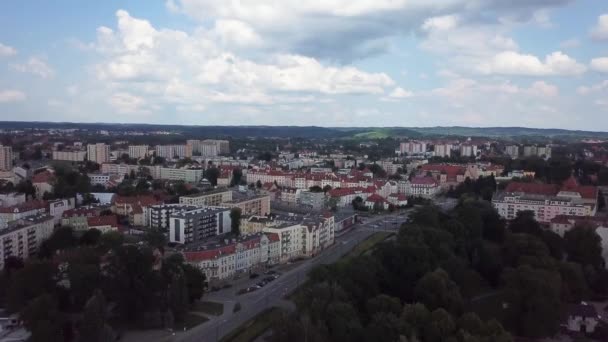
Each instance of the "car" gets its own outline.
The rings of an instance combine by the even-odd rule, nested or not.
[[[263,278],[263,281],[267,282],[267,283],[275,280],[276,278],[273,276],[270,276]]]
[[[274,270],[269,270],[264,273],[264,274],[269,275],[274,274],[277,272]]]
[[[256,285],[260,287],[260,288],[265,286],[267,283],[268,282],[263,281],[261,281],[256,284]]]
[[[249,276],[250,279],[254,279],[259,277],[259,274],[255,273],[251,273]]]

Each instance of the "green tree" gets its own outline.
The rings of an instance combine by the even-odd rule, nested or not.
[[[509,225],[509,230],[514,233],[524,233],[539,236],[541,235],[542,230],[539,223],[536,221],[534,211],[521,211],[517,213],[516,218],[511,221]]]
[[[232,172],[232,177],[231,186],[238,185],[241,183],[243,174],[241,169],[239,168],[235,168]]]
[[[579,225],[566,232],[564,236],[565,244],[565,248],[568,256],[568,260],[579,263],[582,265],[590,265],[598,269],[603,268],[604,261],[602,255],[601,238],[591,226]]]
[[[242,213],[240,208],[235,208],[230,209],[231,229],[231,233],[235,236],[239,237],[241,233],[240,229]]]
[[[210,182],[212,186],[217,186],[217,179],[218,179],[220,175],[220,171],[218,168],[214,167],[209,167],[211,168],[207,168],[204,172],[204,177]]]
[[[164,233],[158,229],[151,228],[146,231],[144,235],[144,239],[151,247],[156,248],[162,249],[166,246],[167,242],[167,241],[166,237]]]
[[[516,332],[523,336],[536,338],[551,336],[558,331],[560,319],[560,295],[561,289],[560,274],[540,269],[535,269],[527,265],[506,271],[504,276],[505,290],[505,300],[508,305],[506,313],[508,325]]]
[[[428,273],[419,280],[415,288],[415,298],[431,310],[443,308],[453,313],[459,314],[463,307],[463,301],[457,285],[450,279],[448,274],[443,269],[436,269],[438,270]]]
[[[63,316],[59,310],[56,299],[51,294],[42,294],[27,304],[27,306],[20,312],[19,317],[23,322],[25,327],[31,334],[28,340],[29,342],[63,341],[63,325],[64,321]]]
[[[57,251],[59,251],[75,247],[79,243],[74,234],[73,228],[68,226],[63,226],[65,227],[60,227],[55,230],[50,237],[41,244],[39,252],[39,255],[44,258],[49,258],[53,256]]]
[[[82,322],[79,329],[80,336],[83,341],[100,342],[106,341],[105,335],[107,332],[106,322],[107,311],[105,299],[101,291],[96,291],[86,303],[83,310],[83,315]]]
[[[182,267],[184,274],[190,303],[201,299],[204,293],[206,286],[206,276],[199,268],[183,262]]]
[[[81,245],[90,246],[94,246],[98,244],[99,244],[101,237],[102,234],[100,230],[93,228],[86,230],[81,236],[79,242]]]
[[[56,268],[52,263],[45,261],[30,261],[22,269],[14,273],[13,277],[9,285],[6,298],[7,302],[7,308],[9,312],[18,312],[31,300],[46,293],[53,293],[55,289],[55,282],[54,278],[56,273]]]

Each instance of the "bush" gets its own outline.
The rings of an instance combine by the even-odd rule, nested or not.
[[[235,313],[241,310],[241,306],[240,302],[237,302],[234,307],[233,309],[233,313]]]

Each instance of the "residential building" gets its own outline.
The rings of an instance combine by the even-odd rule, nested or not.
[[[517,145],[507,145],[505,149],[505,153],[513,159],[515,159],[519,158],[519,146]]]
[[[217,154],[220,154],[225,155],[230,153],[229,142],[230,141],[224,140],[219,140],[207,139],[202,141],[202,144],[211,145],[212,145],[216,146],[217,152]]]
[[[203,241],[215,236],[224,234],[230,232],[231,228],[230,209],[221,207],[206,207],[188,211],[178,212],[171,214],[169,220],[169,241],[173,243],[188,244]]]
[[[71,226],[75,230],[84,230],[88,229],[88,218],[99,216],[101,208],[97,207],[81,207],[64,211],[62,215],[61,224],[63,226]]]
[[[378,209],[381,210],[385,210],[389,209],[390,204],[386,199],[381,196],[377,194],[373,194],[365,199],[364,204],[369,210],[374,210]]]
[[[269,233],[276,234],[279,238],[280,262],[286,262],[298,258],[303,257],[303,248],[306,238],[307,229],[300,224],[287,223],[284,223],[264,228],[264,233]]]
[[[52,193],[54,188],[55,177],[53,173],[47,170],[36,174],[32,177],[31,181],[36,191],[36,198],[42,198],[46,192]]]
[[[65,211],[73,209],[75,206],[75,202],[74,198],[68,198],[66,199],[54,200],[48,202],[49,211],[49,215],[53,217],[55,224],[61,224],[62,216]]]
[[[407,200],[407,196],[403,193],[395,193],[390,195],[389,195],[387,199],[389,203],[397,207],[402,207],[406,206],[408,202]]]
[[[537,156],[538,152],[537,151],[537,146],[533,145],[529,146],[524,146],[523,151],[524,158],[525,157]]]
[[[102,164],[105,163],[110,162],[110,146],[103,143],[98,143],[92,144],[87,145],[87,159],[98,164]]]
[[[4,262],[9,256],[14,256],[24,260],[28,259],[36,254],[41,243],[52,234],[54,226],[53,217],[46,215],[38,215],[20,219],[0,231],[0,270],[4,269]]]
[[[437,157],[449,157],[451,156],[452,146],[451,144],[436,144],[434,147],[434,155]]]
[[[83,162],[86,158],[86,151],[78,150],[61,150],[63,151],[54,150],[52,153],[52,159],[55,160],[75,162]]]
[[[148,145],[129,145],[128,150],[128,154],[130,158],[141,159],[146,158],[148,155],[148,149],[149,149]]]
[[[13,206],[27,202],[26,201],[26,195],[23,193],[11,192],[13,193],[0,193],[0,207],[6,207]]]
[[[150,228],[165,230],[169,228],[169,220],[171,215],[178,212],[189,211],[199,208],[199,207],[191,205],[177,204],[159,204],[155,205],[143,207],[146,224]]]
[[[29,217],[47,214],[47,208],[48,206],[46,201],[38,200],[33,200],[27,202],[8,207],[4,207],[0,208],[0,227],[7,226],[10,222]]]
[[[187,157],[190,158],[192,157],[192,150],[191,146],[187,145],[157,145],[155,148],[156,156],[165,158],[169,160],[178,159],[182,159]]]
[[[427,143],[425,142],[413,141],[407,141],[409,142],[404,142],[400,143],[400,153],[403,155],[421,154],[426,153],[427,147]]]
[[[464,157],[476,157],[477,155],[478,149],[477,145],[467,143],[460,145],[460,155]]]
[[[233,197],[233,193],[231,190],[223,189],[218,189],[185,196],[180,196],[179,201],[180,204],[191,205],[200,207],[205,206],[218,206],[226,202],[231,201]]]
[[[104,186],[109,182],[111,178],[111,174],[97,173],[90,173],[86,175],[89,177],[91,185],[100,185]]]
[[[116,231],[119,229],[118,220],[116,215],[108,215],[104,216],[87,217],[87,229],[96,229],[102,232],[102,233],[106,233],[112,231]]]
[[[118,215],[124,216],[128,216],[131,212],[135,206],[144,207],[159,204],[161,203],[153,196],[146,195],[129,197],[116,195],[112,200],[112,212]]]
[[[364,202],[368,196],[370,196],[375,193],[375,188],[373,187],[364,188],[360,187],[355,187],[351,188],[341,188],[333,189],[328,192],[329,196],[328,202],[333,205],[332,202],[334,202],[337,207],[348,207],[352,205],[352,201],[359,196]]]
[[[154,177],[161,179],[170,180],[183,181],[187,183],[197,183],[203,178],[203,174],[204,170],[200,168],[165,168],[160,168],[160,173],[159,177]]]
[[[324,192],[313,192],[309,190],[300,190],[299,195],[299,199],[298,203],[301,205],[306,206],[312,209],[317,210],[322,210],[325,206],[325,201],[326,197]]]
[[[129,175],[132,173],[130,172],[138,173],[141,167],[139,165],[119,164],[103,163],[101,165],[100,172],[103,174],[107,174],[112,176],[116,175],[120,176]]]
[[[4,146],[0,143],[0,170],[7,171],[12,170],[13,166],[13,156],[12,147],[10,146]]]
[[[566,310],[567,318],[566,327],[569,331],[578,333],[589,334],[593,333],[600,322],[601,317],[598,314],[596,309],[593,305],[583,302],[580,304],[570,304]]]
[[[414,177],[408,181],[399,183],[399,192],[411,197],[433,198],[442,190],[437,180],[432,177],[428,176],[422,177]]]
[[[504,191],[496,193],[492,200],[493,205],[501,216],[507,219],[514,219],[519,211],[532,211],[539,222],[546,223],[550,223],[552,219],[560,215],[577,216],[594,216],[597,210],[598,188],[593,186],[580,186],[575,179],[572,177],[561,186],[549,184],[526,183],[514,182],[510,183]]]
[[[240,208],[242,215],[255,215],[264,216],[270,214],[270,196],[268,195],[247,194],[247,193],[234,192],[231,200],[222,202],[222,206],[225,206],[231,208]]]
[[[262,232],[264,228],[272,224],[273,220],[272,216],[263,216],[251,215],[249,216],[245,216],[241,218],[241,222],[240,231],[242,235],[247,235]]]
[[[263,184],[270,183],[275,183],[281,186],[286,186],[291,187],[294,174],[281,171],[269,170],[260,170],[258,171],[249,171],[246,176],[248,184],[256,184],[258,181]],[[300,188],[306,188],[304,187],[297,187]]]

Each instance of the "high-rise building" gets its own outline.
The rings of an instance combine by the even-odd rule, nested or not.
[[[128,153],[130,158],[140,159],[145,158],[147,157],[148,153],[148,145],[130,145],[129,148]]]
[[[450,157],[451,155],[452,145],[450,144],[437,144],[434,146],[434,150],[435,156],[440,157]]]
[[[202,241],[212,237],[230,232],[231,228],[230,209],[218,207],[207,207],[187,211],[177,212],[170,215],[169,222],[169,238],[170,242],[184,244]]]
[[[157,145],[155,148],[156,156],[165,158],[166,159],[181,159],[192,156],[192,149],[187,146],[189,145]]]
[[[403,154],[414,154],[425,153],[427,149],[427,142],[409,141],[407,142],[402,142],[400,145],[400,153]]]
[[[476,145],[470,144],[463,144],[460,146],[461,152],[461,156],[466,157],[476,157],[477,155],[477,151],[478,149]]]
[[[13,147],[0,145],[0,170],[4,170],[7,171],[12,169],[13,165],[13,157],[12,148]]]
[[[86,156],[86,152],[85,151],[75,150],[65,150],[59,151],[55,150],[52,154],[52,159],[54,160],[58,160],[76,162],[82,162],[84,161]]]
[[[98,164],[110,162],[110,150],[109,145],[102,143],[97,143],[95,144],[91,144],[87,145],[87,159]]]
[[[201,142],[200,140],[192,139],[191,140],[187,140],[186,145],[191,149],[192,153],[192,155],[199,156],[201,155]]]
[[[513,159],[515,159],[519,157],[519,146],[517,145],[508,145],[510,146],[506,146],[505,153]]]
[[[207,139],[202,141],[202,144],[213,144],[213,145],[217,146],[217,153],[220,154],[228,154],[230,151],[229,145],[229,141],[225,140],[219,140]]]
[[[537,146],[533,145],[529,146],[524,146],[523,152],[524,156],[524,157],[537,156],[538,152]]]

